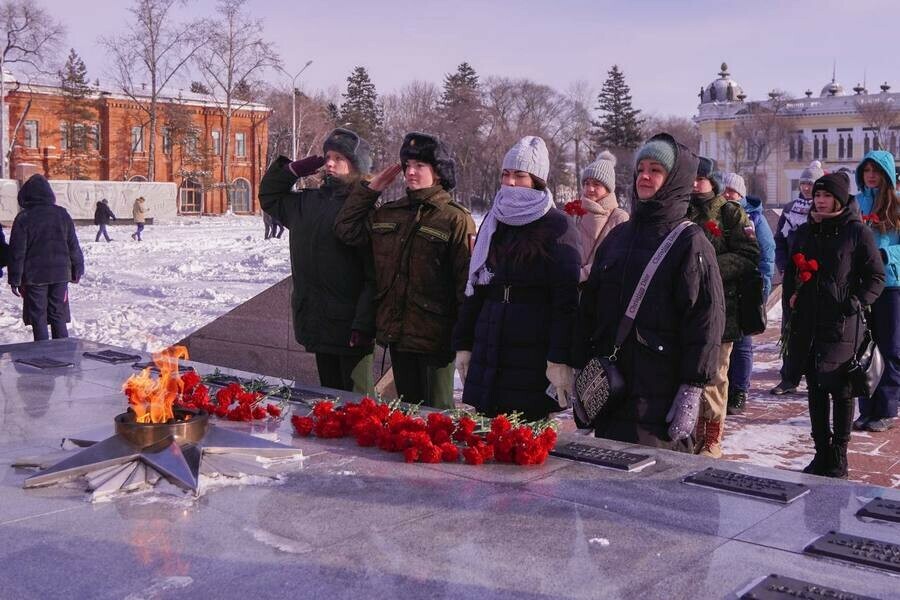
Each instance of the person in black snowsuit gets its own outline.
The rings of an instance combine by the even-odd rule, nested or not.
[[[700,227],[691,224],[681,234],[654,274],[631,331],[617,354],[617,364],[626,381],[626,398],[594,424],[596,436],[686,452],[694,451],[693,433],[699,417],[701,393],[715,373],[725,322],[725,300],[715,250]],[[592,356],[611,356],[619,324],[646,265],[667,235],[686,219],[699,158],[667,133],[652,137],[637,153],[632,217],[614,229],[599,247],[580,300],[578,334],[578,366],[582,366]]]
[[[95,238],[95,242],[99,242],[102,234],[108,244],[111,240],[107,232],[107,227],[111,220],[116,220],[115,216],[109,207],[107,199],[104,198],[96,204],[94,219],[94,224],[98,226],[99,228]]]
[[[44,175],[35,174],[24,183],[18,194],[18,203],[23,209],[14,219],[9,244],[8,281],[13,293],[24,299],[23,318],[26,325],[31,325],[35,341],[48,339],[48,322],[54,339],[68,337],[67,323],[70,319],[68,296],[68,282],[77,283],[84,274],[84,260],[72,219],[65,209],[56,205],[55,195]]]
[[[849,196],[849,179],[840,172],[820,177],[813,186],[813,203],[808,222],[799,227],[790,248],[791,259],[786,265],[783,286],[791,311],[787,334],[787,351],[802,367],[808,383],[808,400],[815,457],[803,472],[846,479],[848,473],[847,452],[854,410],[853,392],[846,369],[862,342],[865,325],[863,309],[871,305],[883,291],[885,283],[884,266],[871,230],[862,223],[856,201]],[[815,260],[815,269],[808,263]],[[832,424],[828,419],[833,410]]]

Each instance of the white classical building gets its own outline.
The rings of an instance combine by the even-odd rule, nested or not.
[[[813,160],[819,160],[827,172],[844,168],[854,169],[863,155],[871,149],[887,149],[896,155],[900,138],[900,93],[892,93],[887,82],[881,85],[879,91],[870,93],[863,85],[858,84],[848,92],[833,76],[817,95],[808,89],[801,98],[790,98],[782,92],[771,91],[768,99],[757,103],[762,107],[778,111],[791,126],[790,134],[772,149],[767,159],[757,166],[757,192],[764,197],[766,206],[782,206],[796,196],[801,171]],[[742,120],[750,119],[750,102],[741,86],[731,76],[724,62],[717,78],[700,90],[700,103],[695,120],[701,132],[701,154],[718,160],[720,170],[742,173],[750,186],[752,166],[752,150],[738,140],[735,129]],[[881,119],[877,125],[860,109],[868,104],[878,106]]]

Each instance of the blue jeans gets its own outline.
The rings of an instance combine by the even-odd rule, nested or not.
[[[141,234],[144,229],[145,224],[143,223],[136,223],[136,231],[133,235],[132,237],[134,237],[139,241],[141,241]]]
[[[898,403],[900,403],[900,288],[886,288],[873,305],[870,324],[875,342],[884,359],[885,369],[878,386],[871,398],[859,398],[860,415],[875,419],[890,418],[898,416]]]
[[[728,376],[729,386],[729,395],[735,392],[740,391],[746,392],[749,391],[753,362],[753,350],[752,337],[748,335],[734,342],[731,354]]]
[[[107,224],[100,224],[99,229],[96,235],[95,242],[99,242],[101,235],[102,235],[108,243],[111,239],[107,232]]]

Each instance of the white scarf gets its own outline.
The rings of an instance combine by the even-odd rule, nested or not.
[[[809,213],[812,206],[812,200],[806,200],[801,195],[792,204],[790,211],[784,213],[785,223],[781,231],[782,235],[786,238],[801,225],[807,222]]]
[[[465,293],[468,297],[474,295],[474,285],[487,285],[494,275],[486,266],[492,237],[496,231],[498,222],[513,226],[522,226],[533,222],[544,216],[555,205],[550,190],[541,191],[529,188],[502,185],[493,202],[491,209],[482,222],[471,258],[469,269],[469,275]]]

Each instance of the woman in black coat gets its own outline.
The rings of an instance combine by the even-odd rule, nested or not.
[[[813,184],[814,204],[807,223],[799,228],[791,246],[791,258],[785,271],[783,290],[792,310],[787,340],[787,352],[803,365],[808,384],[808,399],[815,456],[804,472],[846,479],[848,471],[846,450],[850,437],[854,408],[853,395],[846,369],[862,341],[865,327],[862,309],[875,301],[884,288],[885,277],[883,263],[871,231],[860,219],[859,212],[849,194],[849,179],[840,172],[823,176]],[[833,432],[829,422],[830,398],[833,405]]]
[[[630,332],[617,353],[617,363],[626,383],[625,399],[611,408],[594,423],[596,436],[686,452],[694,449],[693,431],[698,419],[702,389],[715,373],[725,321],[724,293],[714,250],[701,227],[690,225],[682,232],[654,274]],[[612,355],[618,328],[644,270],[654,253],[671,231],[686,219],[699,159],[667,133],[650,138],[637,154],[632,219],[614,229],[599,247],[580,301],[578,335],[579,367],[591,357]]]
[[[539,137],[527,136],[512,148],[504,159],[500,190],[480,229],[471,260],[466,297],[454,330],[453,348],[457,351],[456,366],[464,383],[463,402],[490,416],[518,411],[528,420],[540,420],[565,406],[573,384],[571,353],[573,327],[576,316],[580,260],[576,230],[572,221],[556,207],[545,183],[549,169],[549,159],[544,141]],[[556,399],[548,395],[548,384],[552,384]]]
[[[99,242],[101,235],[104,237],[107,242],[112,241],[107,232],[107,227],[111,220],[116,220],[115,216],[112,212],[108,205],[108,201],[104,198],[104,199],[96,203],[94,222],[99,228],[95,238],[95,242]]]

